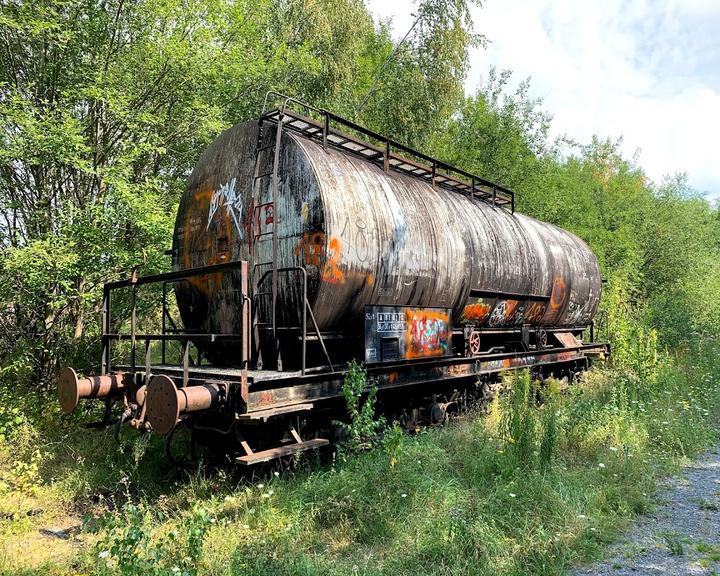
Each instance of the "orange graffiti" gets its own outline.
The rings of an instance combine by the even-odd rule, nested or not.
[[[325,232],[305,232],[293,251],[294,255],[299,256],[304,254],[304,258],[306,266],[314,266],[319,269],[322,261],[325,244]]]
[[[451,376],[462,376],[470,373],[470,366],[466,364],[462,365],[452,365],[447,367],[447,374]]]
[[[435,356],[442,356],[449,353],[450,325],[449,313],[424,309],[413,310],[409,308],[406,312],[406,338],[407,346],[406,357],[410,359]]]
[[[486,303],[478,302],[479,303],[469,304],[464,307],[462,317],[466,321],[472,321],[480,323],[485,321],[489,315],[492,309],[491,305]]]
[[[205,226],[205,215],[208,213],[213,192],[211,188],[206,186],[195,193],[191,207],[187,212],[184,223],[183,249],[182,254],[184,269],[221,263],[231,258],[231,247],[233,243],[233,230],[232,218],[224,204],[219,206],[213,217],[212,221]],[[211,296],[220,288],[223,274],[219,273],[191,277],[187,280],[205,296]]]
[[[259,397],[258,404],[263,405],[271,404],[276,400],[272,391],[264,391],[266,392],[261,392]]]
[[[556,311],[564,305],[568,299],[569,295],[566,289],[566,285],[565,280],[561,277],[555,277],[551,293],[550,306],[550,310]]]
[[[508,322],[512,319],[519,304],[519,300],[507,300],[505,307],[505,321]]]
[[[339,265],[340,263],[340,239],[333,237],[329,242],[327,255],[324,267],[323,266],[322,279],[323,281],[331,284],[343,283],[345,280],[345,276]]]
[[[536,323],[541,321],[546,310],[546,305],[542,303],[536,302],[532,302],[528,307],[525,313],[524,318],[525,322],[530,323]]]

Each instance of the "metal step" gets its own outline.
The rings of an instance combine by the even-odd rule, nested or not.
[[[274,416],[311,410],[313,407],[313,403],[306,403],[302,404],[299,404],[247,413],[237,416],[237,420],[245,422],[254,421],[265,421]]]
[[[302,452],[323,447],[329,445],[329,440],[318,438],[284,446],[253,453],[245,456],[237,457],[236,462],[243,465],[251,465]]]

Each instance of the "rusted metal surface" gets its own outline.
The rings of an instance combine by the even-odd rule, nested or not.
[[[417,386],[431,386],[441,383],[476,381],[478,376],[495,374],[518,369],[535,369],[545,366],[585,363],[588,356],[601,357],[608,353],[607,344],[585,344],[570,348],[557,347],[534,351],[486,354],[480,357],[468,358],[442,358],[397,362],[368,368],[368,378],[374,382],[380,391],[407,389]],[[299,371],[292,372],[258,371],[250,370],[246,410],[246,414],[239,417],[242,421],[254,419],[256,415],[279,414],[286,408],[290,411],[304,410],[310,403],[342,398],[342,386],[345,372],[319,372],[302,376]],[[205,366],[192,368],[189,390],[210,380],[237,381],[242,372],[237,369]],[[172,382],[182,382],[182,372],[179,367],[167,366],[156,366],[156,373],[165,374]],[[172,389],[168,387],[168,397],[172,398]]]
[[[66,413],[72,412],[81,398],[106,398],[112,395],[121,395],[125,388],[123,373],[118,373],[79,379],[75,371],[68,366],[60,373],[58,381],[58,396],[62,410]]]
[[[172,430],[181,414],[195,412],[217,408],[224,393],[224,387],[218,384],[207,383],[201,385],[184,387],[178,389],[172,379],[164,375],[158,375],[152,378],[147,388],[146,401],[146,417],[151,426],[152,430],[162,435],[166,435]]]
[[[588,356],[602,357],[606,352],[605,345],[586,345],[571,349],[554,348],[541,352],[491,354],[481,358],[438,360],[394,366],[384,366],[368,369],[368,375],[382,393],[394,390],[436,386],[440,384],[463,383],[474,381],[480,376],[521,369],[537,369],[544,366],[559,365],[585,364]],[[283,406],[341,398],[344,373],[320,374],[302,379],[297,377],[267,381],[259,381],[250,386],[247,408],[248,412],[271,409]]]
[[[330,444],[327,439],[317,438],[305,441],[302,441],[279,447],[258,452],[252,452],[243,456],[236,458],[236,463],[244,465],[251,465],[260,463],[310,450],[324,447]]]
[[[552,225],[441,188],[391,168],[386,173],[381,166],[291,133],[283,133],[278,153],[279,169],[275,202],[269,177],[252,189],[256,145],[258,138],[257,123],[246,123],[227,130],[207,150],[193,172],[178,212],[174,241],[174,268],[178,269],[244,258],[256,264],[274,261],[277,268],[304,266],[308,276],[308,301],[321,331],[361,331],[366,305],[386,305],[451,308],[455,325],[498,328],[518,326],[581,326],[589,324],[597,308],[602,287],[597,261],[583,240]],[[205,333],[241,331],[240,275],[227,272],[200,278],[177,286],[178,303],[186,326]],[[277,275],[277,325],[300,326],[303,307],[301,285],[292,275]],[[266,130],[260,145],[268,146],[268,158],[258,160],[272,174],[274,130]],[[238,355],[230,346],[214,346],[215,359],[234,364]],[[256,303],[264,317],[270,318],[270,297]]]
[[[291,414],[312,410],[314,405],[311,402],[306,404],[301,404],[272,409],[256,411],[256,412],[242,414],[237,416],[237,421],[244,422],[261,421],[266,422],[268,419],[282,415]]]
[[[401,145],[332,114],[303,105],[306,114],[320,114],[321,120],[287,111],[284,104],[255,122],[239,125],[223,133],[204,154],[192,174],[178,212],[173,247],[173,272],[118,281],[104,285],[101,377],[79,379],[71,368],[61,373],[59,393],[62,409],[69,413],[83,396],[105,399],[105,415],[100,427],[115,423],[117,439],[123,424],[164,435],[168,457],[178,422],[200,435],[222,440],[241,464],[252,464],[328,444],[322,437],[304,441],[300,434],[326,434],[322,424],[341,406],[344,372],[333,367],[364,356],[369,378],[388,399],[427,403],[429,422],[444,423],[448,412],[502,372],[522,368],[569,377],[588,366],[588,359],[610,353],[606,344],[583,344],[585,329],[589,327],[591,342],[601,285],[597,261],[585,243],[565,230],[515,213],[513,192]],[[137,312],[137,291],[148,284],[162,284],[162,333],[143,332]],[[130,333],[119,333],[111,319],[113,290],[130,288]],[[130,342],[129,366],[113,366],[111,349],[118,340]],[[183,325],[177,324],[168,311],[167,287],[174,289]],[[179,342],[182,360],[176,365],[166,365],[166,343]],[[152,342],[162,343],[162,365],[153,365]],[[137,345],[144,346],[144,365],[137,361]],[[119,407],[119,417],[111,422],[111,412]]]

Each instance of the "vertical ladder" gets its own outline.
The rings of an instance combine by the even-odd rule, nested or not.
[[[265,119],[263,114],[259,122],[257,145],[256,145],[252,195],[253,199],[253,220],[259,224],[262,216],[261,210],[267,207],[269,203],[260,203],[262,181],[271,176],[271,187],[272,227],[271,232],[264,231],[262,226],[252,227],[253,241],[252,259],[253,263],[253,334],[255,346],[256,367],[262,370],[261,333],[271,329],[277,370],[282,370],[282,362],[279,343],[276,308],[278,295],[278,276],[277,253],[278,243],[276,210],[278,191],[278,172],[280,160],[280,150],[284,115],[280,114],[277,120],[275,138],[272,144],[264,145],[264,135],[263,126]],[[256,244],[262,237],[272,234],[271,245],[271,256],[269,261],[256,262]],[[264,151],[272,152],[272,172],[260,173],[261,157]],[[260,298],[271,297],[270,317],[261,316],[262,307],[258,305]],[[261,286],[267,282],[266,272],[271,269],[271,288],[269,292]]]

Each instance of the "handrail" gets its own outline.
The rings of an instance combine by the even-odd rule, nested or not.
[[[245,340],[242,334],[207,334],[188,332],[175,332],[171,334],[166,333],[166,325],[165,321],[167,284],[185,281],[191,278],[231,270],[243,270],[246,261],[237,260],[212,265],[138,277],[135,270],[130,278],[106,283],[103,288],[103,301],[101,374],[106,375],[110,370],[111,341],[131,340],[130,372],[136,371],[136,341],[141,340],[146,341],[146,364],[149,357],[149,341],[163,341],[162,360],[165,363],[165,342],[170,341],[183,342],[184,365],[188,360],[188,345],[190,341]],[[161,334],[138,334],[136,328],[136,295],[138,286],[163,282],[163,312]],[[112,292],[117,289],[131,287],[131,323],[130,334],[111,333],[111,311]],[[249,346],[249,342],[243,341],[243,346]]]
[[[113,289],[132,286],[133,284],[140,285],[155,283],[162,281],[171,282],[181,280],[185,280],[191,277],[200,276],[230,269],[240,269],[243,261],[237,260],[227,262],[199,267],[139,277],[134,282],[132,278],[105,283],[105,288]]]
[[[293,267],[286,267],[277,269],[276,273],[293,272],[301,272],[303,279],[302,287],[303,291],[303,305],[301,325],[302,333],[302,357],[301,374],[305,375],[306,371],[307,327],[307,313],[309,312],[316,334],[329,365],[333,372],[334,368],[321,333],[316,322],[307,297],[307,270],[303,267],[295,266]],[[264,281],[268,275],[272,274],[273,270],[267,270],[260,278],[256,285],[260,286]]]
[[[508,188],[480,177],[385,137],[374,131],[324,109],[317,108],[293,98],[271,90],[265,97],[261,119],[273,122],[283,121],[286,126],[299,132],[307,137],[321,139],[324,148],[329,143],[339,149],[356,154],[372,162],[381,162],[386,172],[391,167],[424,180],[430,180],[433,186],[438,185],[444,188],[469,195],[473,199],[478,198],[495,206],[508,206],[512,214],[515,209],[514,192]],[[331,128],[331,121],[371,139],[382,143],[382,149],[368,141],[364,141]],[[430,164],[425,166],[407,158],[391,153],[392,148],[403,152]],[[312,126],[312,132],[292,126],[287,117]],[[349,141],[361,146],[364,152],[372,150],[375,154],[367,155],[346,145]],[[277,108],[269,110],[268,105],[274,99],[283,100]],[[288,109],[292,103],[305,110],[306,115]],[[327,137],[332,136],[343,139],[342,143],[334,142]],[[322,120],[316,120],[310,116],[311,111]],[[413,169],[400,168],[405,165],[416,167]],[[460,180],[455,175],[463,177],[469,181]],[[390,161],[396,161],[394,167]],[[424,173],[418,174],[418,170]]]
[[[283,101],[282,107],[278,109],[284,113],[289,103],[294,103],[307,110],[308,111],[312,110],[319,114],[323,114],[326,111],[303,102],[293,97],[288,96],[279,92],[270,90],[266,93],[263,105],[262,114],[265,115],[268,110],[268,102],[270,98],[275,97]]]

